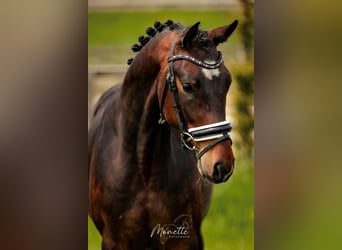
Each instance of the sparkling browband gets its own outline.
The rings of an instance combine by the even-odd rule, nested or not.
[[[179,54],[168,57],[168,62],[172,61],[181,60],[186,60],[199,66],[208,69],[215,69],[219,67],[223,61],[221,52],[219,51],[218,50],[219,57],[218,55],[218,60],[214,63],[207,63],[199,60],[189,55],[181,54]]]

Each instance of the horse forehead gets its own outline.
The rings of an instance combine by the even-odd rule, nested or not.
[[[220,67],[213,69],[209,69],[192,64],[185,61],[183,61],[181,65],[180,63],[178,70],[179,69],[178,73],[181,78],[186,81],[195,78],[206,81],[213,81],[211,80],[219,81],[229,79],[230,75],[229,71],[224,67]],[[204,60],[204,62],[211,64],[215,63],[215,61],[213,60]],[[213,78],[215,77],[216,79]]]
[[[213,69],[202,68],[201,71],[204,76],[209,80],[212,80],[214,76],[219,77],[221,72],[219,68],[220,67]],[[204,62],[209,64],[213,64],[216,62],[212,60],[206,60]]]

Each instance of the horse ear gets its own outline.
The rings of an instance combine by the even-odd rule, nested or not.
[[[225,42],[228,38],[234,31],[236,28],[238,24],[238,20],[236,20],[229,25],[217,28],[210,31],[208,31],[208,35],[213,41],[215,45],[216,46],[221,43]]]
[[[185,35],[182,41],[182,46],[186,49],[188,49],[190,46],[192,41],[196,36],[197,35],[200,23],[201,22],[197,22],[197,23],[190,27],[186,34]]]

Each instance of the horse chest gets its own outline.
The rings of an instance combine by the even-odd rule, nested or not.
[[[170,193],[164,189],[160,191],[150,191],[148,195],[146,206],[149,216],[149,224],[152,226],[159,223],[163,222],[164,223],[168,223],[172,221],[180,215],[185,214],[193,214],[193,209],[191,201],[191,194],[174,193]]]
[[[196,201],[199,194],[192,186],[191,182],[187,182],[185,178],[181,178],[176,180],[172,178],[178,178],[174,177],[169,179],[166,178],[161,181],[153,182],[153,177],[150,183],[149,188],[147,191],[147,199],[146,208],[151,218],[156,218],[156,220],[163,218],[168,218],[172,219],[174,216],[178,216],[182,214],[187,214],[191,213],[194,208],[194,201]]]

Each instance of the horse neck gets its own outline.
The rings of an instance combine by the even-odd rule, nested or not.
[[[154,130],[154,126],[158,126],[158,120],[159,108],[157,94],[157,79],[164,78],[166,77],[166,73],[160,71],[161,60],[165,60],[165,63],[168,55],[168,49],[165,49],[165,43],[155,41],[143,48],[135,58],[127,72],[124,81],[121,95],[122,115],[121,123],[124,146],[124,149],[135,154],[137,151],[137,146],[138,140],[142,137],[142,134],[151,134]]]

